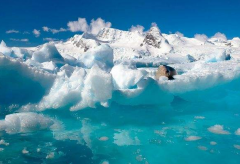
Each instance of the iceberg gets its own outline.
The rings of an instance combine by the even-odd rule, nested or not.
[[[46,43],[37,47],[8,47],[3,41],[0,46],[0,160],[4,163],[114,163],[160,163],[239,163],[239,146],[240,122],[239,118],[240,94],[240,70],[238,38],[222,41],[216,38],[189,38],[179,34],[162,34],[157,27],[153,27],[147,32],[138,32],[124,31],[111,28],[104,28],[95,36],[85,33],[81,35],[77,35],[66,41]],[[171,81],[164,75],[156,79],[157,68],[162,65],[167,65],[175,69],[177,73]],[[192,152],[190,157],[188,152]]]
[[[6,132],[11,134],[18,133],[22,133],[32,131],[42,130],[50,128],[54,123],[55,122],[51,119],[47,117],[40,114],[38,114],[29,112],[27,113],[17,113],[6,115],[6,116],[4,120],[0,120],[0,131],[6,131]]]

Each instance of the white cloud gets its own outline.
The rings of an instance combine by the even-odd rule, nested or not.
[[[41,33],[40,34],[40,30],[33,29],[35,30],[32,31],[35,36],[35,37],[39,37]]]
[[[195,33],[194,38],[200,41],[205,42],[209,39],[208,38],[205,34],[196,34]]]
[[[226,130],[223,129],[225,128],[221,125],[215,125],[210,127],[209,126],[208,131],[209,131],[216,134],[224,134],[225,135],[230,134],[230,132]]]
[[[10,38],[10,40],[15,41],[28,42],[30,40],[28,39],[20,39]]]
[[[49,28],[45,26],[41,28],[44,30],[42,31],[49,32]]]
[[[11,30],[6,31],[7,34],[14,33],[19,33],[19,31],[13,29]]]
[[[109,28],[111,27],[111,23],[109,22],[105,22],[103,19],[99,18],[95,20],[93,18],[91,21],[90,28],[90,32],[95,35],[99,34],[98,33],[101,29],[106,27]]]
[[[227,38],[225,34],[218,32],[213,36],[212,37],[212,38],[223,39],[221,40],[227,41]]]
[[[27,31],[24,31],[23,34],[31,34]]]
[[[140,25],[135,25],[137,26],[130,26],[132,27],[128,30],[131,32],[140,32],[138,33],[142,34],[144,30],[144,27]]]
[[[78,32],[78,31],[91,33],[95,35],[99,33],[98,32],[103,28],[106,27],[110,28],[111,27],[111,23],[109,22],[104,22],[106,21],[100,18],[96,19],[97,20],[92,19],[90,24],[90,26],[87,22],[85,18],[78,18],[78,20],[76,21],[72,21],[68,22],[67,26],[68,26],[70,31],[74,32]]]
[[[157,23],[156,22],[152,22],[151,25],[151,27],[158,27]]]
[[[68,26],[70,31],[75,32],[81,31],[82,32],[87,32],[89,27],[88,28],[88,24],[85,18],[78,18],[78,20],[76,21],[72,21],[68,22],[67,26]]]
[[[54,38],[43,38],[44,41],[58,41],[58,39]]]
[[[46,26],[45,26],[41,28],[43,28],[43,31],[48,32],[52,32],[54,34],[61,32],[64,32],[68,30],[63,28],[57,29],[53,29]]]
[[[180,37],[184,37],[184,34],[179,32],[178,30],[175,34],[176,34]]]

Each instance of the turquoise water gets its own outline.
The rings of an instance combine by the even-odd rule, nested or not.
[[[9,134],[1,131],[1,137],[7,144],[1,144],[0,159],[1,163],[71,163],[75,164],[96,163],[150,163],[173,163],[184,164],[188,163],[201,164],[203,163],[208,164],[216,163],[225,164],[234,164],[240,163],[240,137],[234,133],[240,126],[239,104],[237,101],[233,103],[218,102],[212,103],[191,103],[175,97],[173,102],[168,106],[139,106],[135,107],[127,106],[121,106],[113,103],[109,108],[99,107],[95,109],[86,109],[75,112],[70,112],[64,109],[58,110],[51,110],[42,113],[57,120],[59,128],[25,133]],[[215,125],[223,125],[225,131],[229,132],[229,134],[217,134],[210,132],[208,128]],[[199,140],[190,141],[186,138],[190,136],[197,136]]]

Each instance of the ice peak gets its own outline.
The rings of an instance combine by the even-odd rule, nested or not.
[[[146,44],[151,45],[154,47],[159,48],[160,48],[160,45],[163,40],[165,40],[165,39],[161,34],[159,28],[155,26],[154,26],[152,27],[151,27],[149,31],[147,33],[143,42]]]
[[[161,33],[159,28],[155,26],[152,26],[148,32],[147,34],[150,35],[152,35],[156,37],[161,37]]]

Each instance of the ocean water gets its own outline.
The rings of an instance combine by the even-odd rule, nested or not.
[[[240,125],[240,118],[239,101],[232,99],[233,102],[219,101],[210,103],[202,102],[189,102],[176,97],[171,104],[164,106],[123,106],[113,103],[109,108],[99,107],[92,109],[91,108],[73,112],[66,109],[50,110],[42,112],[44,116],[52,117],[56,122],[56,126],[46,130],[41,130],[11,134],[2,131],[0,135],[0,163],[56,163],[89,164],[109,163],[154,164],[162,163],[185,164],[210,164],[214,163],[223,164],[236,164],[240,163],[240,136],[236,132]]]

